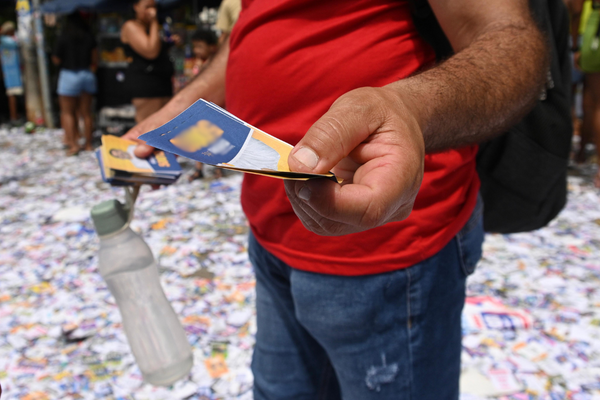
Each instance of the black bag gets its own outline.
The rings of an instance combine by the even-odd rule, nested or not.
[[[504,134],[488,142],[480,144],[477,160],[477,169],[481,182],[481,193],[484,203],[484,228],[486,232],[511,233],[535,230],[548,224],[564,207],[567,197],[567,168],[572,136],[571,103],[571,79],[569,45],[569,26],[568,11],[562,0],[529,0],[531,11],[541,30],[546,34],[551,52],[551,63],[546,90],[535,107],[526,117]],[[414,22],[421,36],[434,48],[438,62],[452,55],[452,48],[426,0],[410,0]]]

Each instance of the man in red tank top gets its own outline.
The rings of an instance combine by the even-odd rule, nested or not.
[[[340,185],[331,181],[285,182],[257,176],[245,176],[241,201],[250,224],[249,254],[257,275],[257,333],[253,361],[254,399],[457,399],[460,368],[461,312],[464,301],[466,280],[480,257],[483,237],[479,183],[475,169],[476,144],[503,131],[533,105],[544,82],[547,56],[543,38],[529,17],[527,0],[428,0],[457,55],[436,66],[432,49],[420,38],[412,22],[408,0],[245,0],[237,25],[210,65],[166,106],[127,134],[132,138],[160,126],[200,97],[227,107],[230,112],[257,127],[296,146],[289,159],[291,170],[318,173],[333,171],[345,181]],[[139,148],[139,157],[149,149]]]

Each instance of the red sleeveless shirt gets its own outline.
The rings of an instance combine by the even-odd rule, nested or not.
[[[353,89],[366,86],[380,87],[408,76],[435,60],[433,50],[420,38],[412,22],[408,1],[394,0],[245,0],[240,17],[232,32],[226,79],[226,106],[230,112],[258,128],[294,145],[298,142],[313,123],[324,114],[339,96]],[[405,221],[391,223],[368,231],[339,237],[321,237],[306,230],[294,213],[285,193],[282,181],[254,175],[245,175],[242,190],[242,205],[254,234],[261,245],[288,265],[301,270],[338,275],[359,275],[381,273],[411,266],[437,253],[454,237],[468,219],[476,203],[479,183],[475,168],[476,146],[426,155],[424,179],[411,214]]]

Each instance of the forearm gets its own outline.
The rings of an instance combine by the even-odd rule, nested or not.
[[[150,25],[148,40],[148,46],[149,50],[152,54],[156,54],[154,58],[157,57],[160,52],[161,45],[162,45],[160,36],[159,23],[155,18]]]
[[[397,94],[416,120],[422,131],[427,153],[478,143],[490,139],[507,129],[525,115],[538,98],[545,82],[548,62],[547,46],[542,35],[533,23],[526,24],[499,24],[490,27],[472,41],[470,45],[443,63],[423,73],[387,86]]]
[[[226,41],[220,46],[218,51],[206,68],[203,69],[185,88],[175,95],[171,101],[165,106],[175,111],[180,112],[184,110],[200,98],[210,101],[221,106],[225,104],[225,75],[229,51],[229,41]]]

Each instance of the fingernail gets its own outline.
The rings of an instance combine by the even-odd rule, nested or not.
[[[311,149],[307,147],[301,147],[295,154],[294,152],[294,157],[300,162],[309,168],[314,169],[317,165],[319,159],[316,153]]]
[[[300,190],[298,194],[298,197],[304,201],[307,202],[310,200],[311,195],[311,191],[307,186],[303,186]]]

